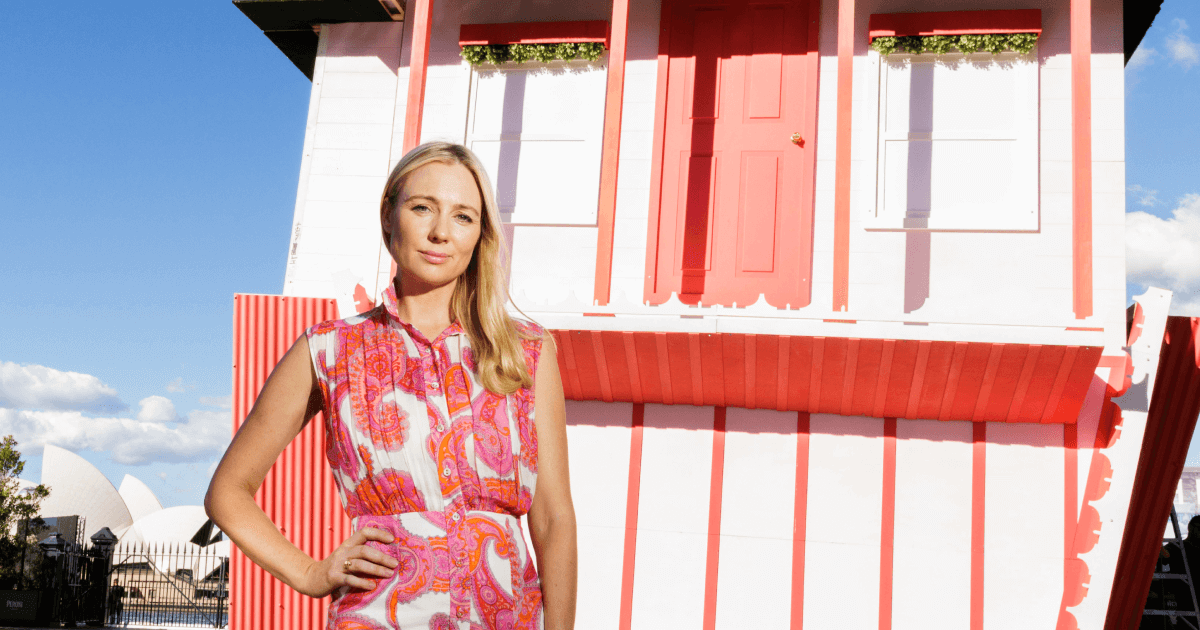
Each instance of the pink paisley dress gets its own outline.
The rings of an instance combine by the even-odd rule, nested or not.
[[[535,568],[525,544],[520,517],[529,510],[536,485],[537,457],[533,390],[525,388],[504,397],[479,385],[468,337],[456,322],[432,341],[397,316],[395,287],[388,289],[381,306],[357,316],[316,325],[305,332],[324,401],[327,455],[343,505],[356,530],[367,526],[387,530],[395,536],[394,544],[368,543],[400,561],[393,577],[379,580],[372,591],[343,588],[334,593],[327,625],[329,629],[525,630],[542,628],[541,593]],[[542,330],[532,323],[519,323],[534,339],[521,341],[531,374],[537,367]]]

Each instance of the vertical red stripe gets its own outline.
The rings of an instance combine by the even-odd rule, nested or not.
[[[1077,320],[1093,315],[1092,290],[1092,204],[1091,87],[1091,0],[1070,0],[1070,41],[1072,76],[1072,100],[1073,240],[1073,296],[1074,312]]]
[[[803,623],[806,532],[810,417],[807,412],[797,412],[797,437],[793,543],[791,605],[791,630],[802,630]]]
[[[718,576],[721,523],[721,511],[723,487],[723,473],[726,415],[726,407],[714,407],[714,415],[709,510],[708,535],[706,558],[706,568],[702,630],[714,630],[715,622]]]
[[[854,28],[855,6],[854,0],[839,0],[837,48],[838,52],[835,174],[835,201],[833,283],[833,311],[846,311],[848,307],[849,242],[851,169],[852,81],[854,54]]]
[[[970,630],[982,630],[984,615],[984,566],[986,466],[986,423],[976,421],[973,426],[972,481],[971,534],[970,601]]]
[[[638,508],[639,504],[642,440],[642,435],[644,420],[644,404],[634,404],[632,417],[626,513],[619,619],[619,630],[630,630],[636,549]]]
[[[607,76],[607,84],[603,130],[598,211],[597,252],[594,297],[599,305],[607,305],[610,299],[617,188],[626,49],[629,12],[629,0],[614,0],[612,8],[611,32]]]
[[[884,441],[882,483],[882,510],[880,544],[879,607],[879,630],[890,630],[892,625],[893,564],[894,548],[895,501],[896,483],[896,443],[897,419],[888,417],[884,419]]]
[[[1078,581],[1078,575],[1071,569],[1076,557],[1075,548],[1075,539],[1078,517],[1078,453],[1077,424],[1065,424],[1064,429],[1064,555],[1064,596],[1074,591],[1079,585],[1072,584],[1072,580]],[[1099,456],[1099,448],[1094,456]]]
[[[416,0],[412,5],[413,36],[409,66],[409,78],[403,144],[403,151],[406,153],[420,144],[423,108],[431,36],[432,10],[433,0]]]

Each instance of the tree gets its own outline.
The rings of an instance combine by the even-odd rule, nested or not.
[[[21,458],[21,453],[16,449],[17,441],[12,435],[7,435],[0,442],[0,588],[10,588],[21,582],[26,565],[23,560],[27,550],[36,543],[28,523],[37,516],[41,502],[50,494],[50,488],[42,484],[26,489],[21,489],[19,479],[25,465]],[[33,533],[41,528],[33,528]]]

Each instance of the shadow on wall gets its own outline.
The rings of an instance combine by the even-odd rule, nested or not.
[[[998,445],[1015,445],[1045,448],[1064,448],[1064,424],[987,422],[987,443]],[[568,401],[567,424],[571,426],[590,426],[620,428],[630,428],[634,403],[587,401]],[[657,428],[710,431],[713,425],[713,408],[684,405],[646,404],[647,415],[654,418],[653,426]],[[810,434],[838,435],[877,438],[883,436],[883,419],[858,416],[838,416],[830,414],[810,414]],[[963,421],[913,420],[897,419],[899,434],[905,439],[970,443],[972,431],[954,430],[950,427],[965,427],[971,424]],[[1077,426],[1080,437],[1094,435],[1094,431],[1110,438],[1119,427],[1110,426],[1113,421],[1119,423],[1119,415],[1114,418],[1106,416],[1083,421]],[[739,423],[739,433],[780,433],[776,427],[795,424],[764,421],[763,426],[747,428],[747,423]],[[738,411],[759,414],[796,417],[797,412],[762,409]],[[1092,392],[1104,392],[1104,380],[1094,377]],[[668,408],[669,412],[652,412],[653,407]],[[1085,403],[1081,413],[1092,407]]]

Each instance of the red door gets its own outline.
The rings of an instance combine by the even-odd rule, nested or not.
[[[660,80],[658,136],[656,179],[659,185],[658,208],[652,206],[648,257],[647,300],[661,304],[675,291],[683,302],[747,306],[763,294],[773,306],[797,308],[810,303],[812,191],[816,96],[816,43],[818,0],[787,0],[764,3],[664,0],[660,66],[666,61],[665,95]]]

